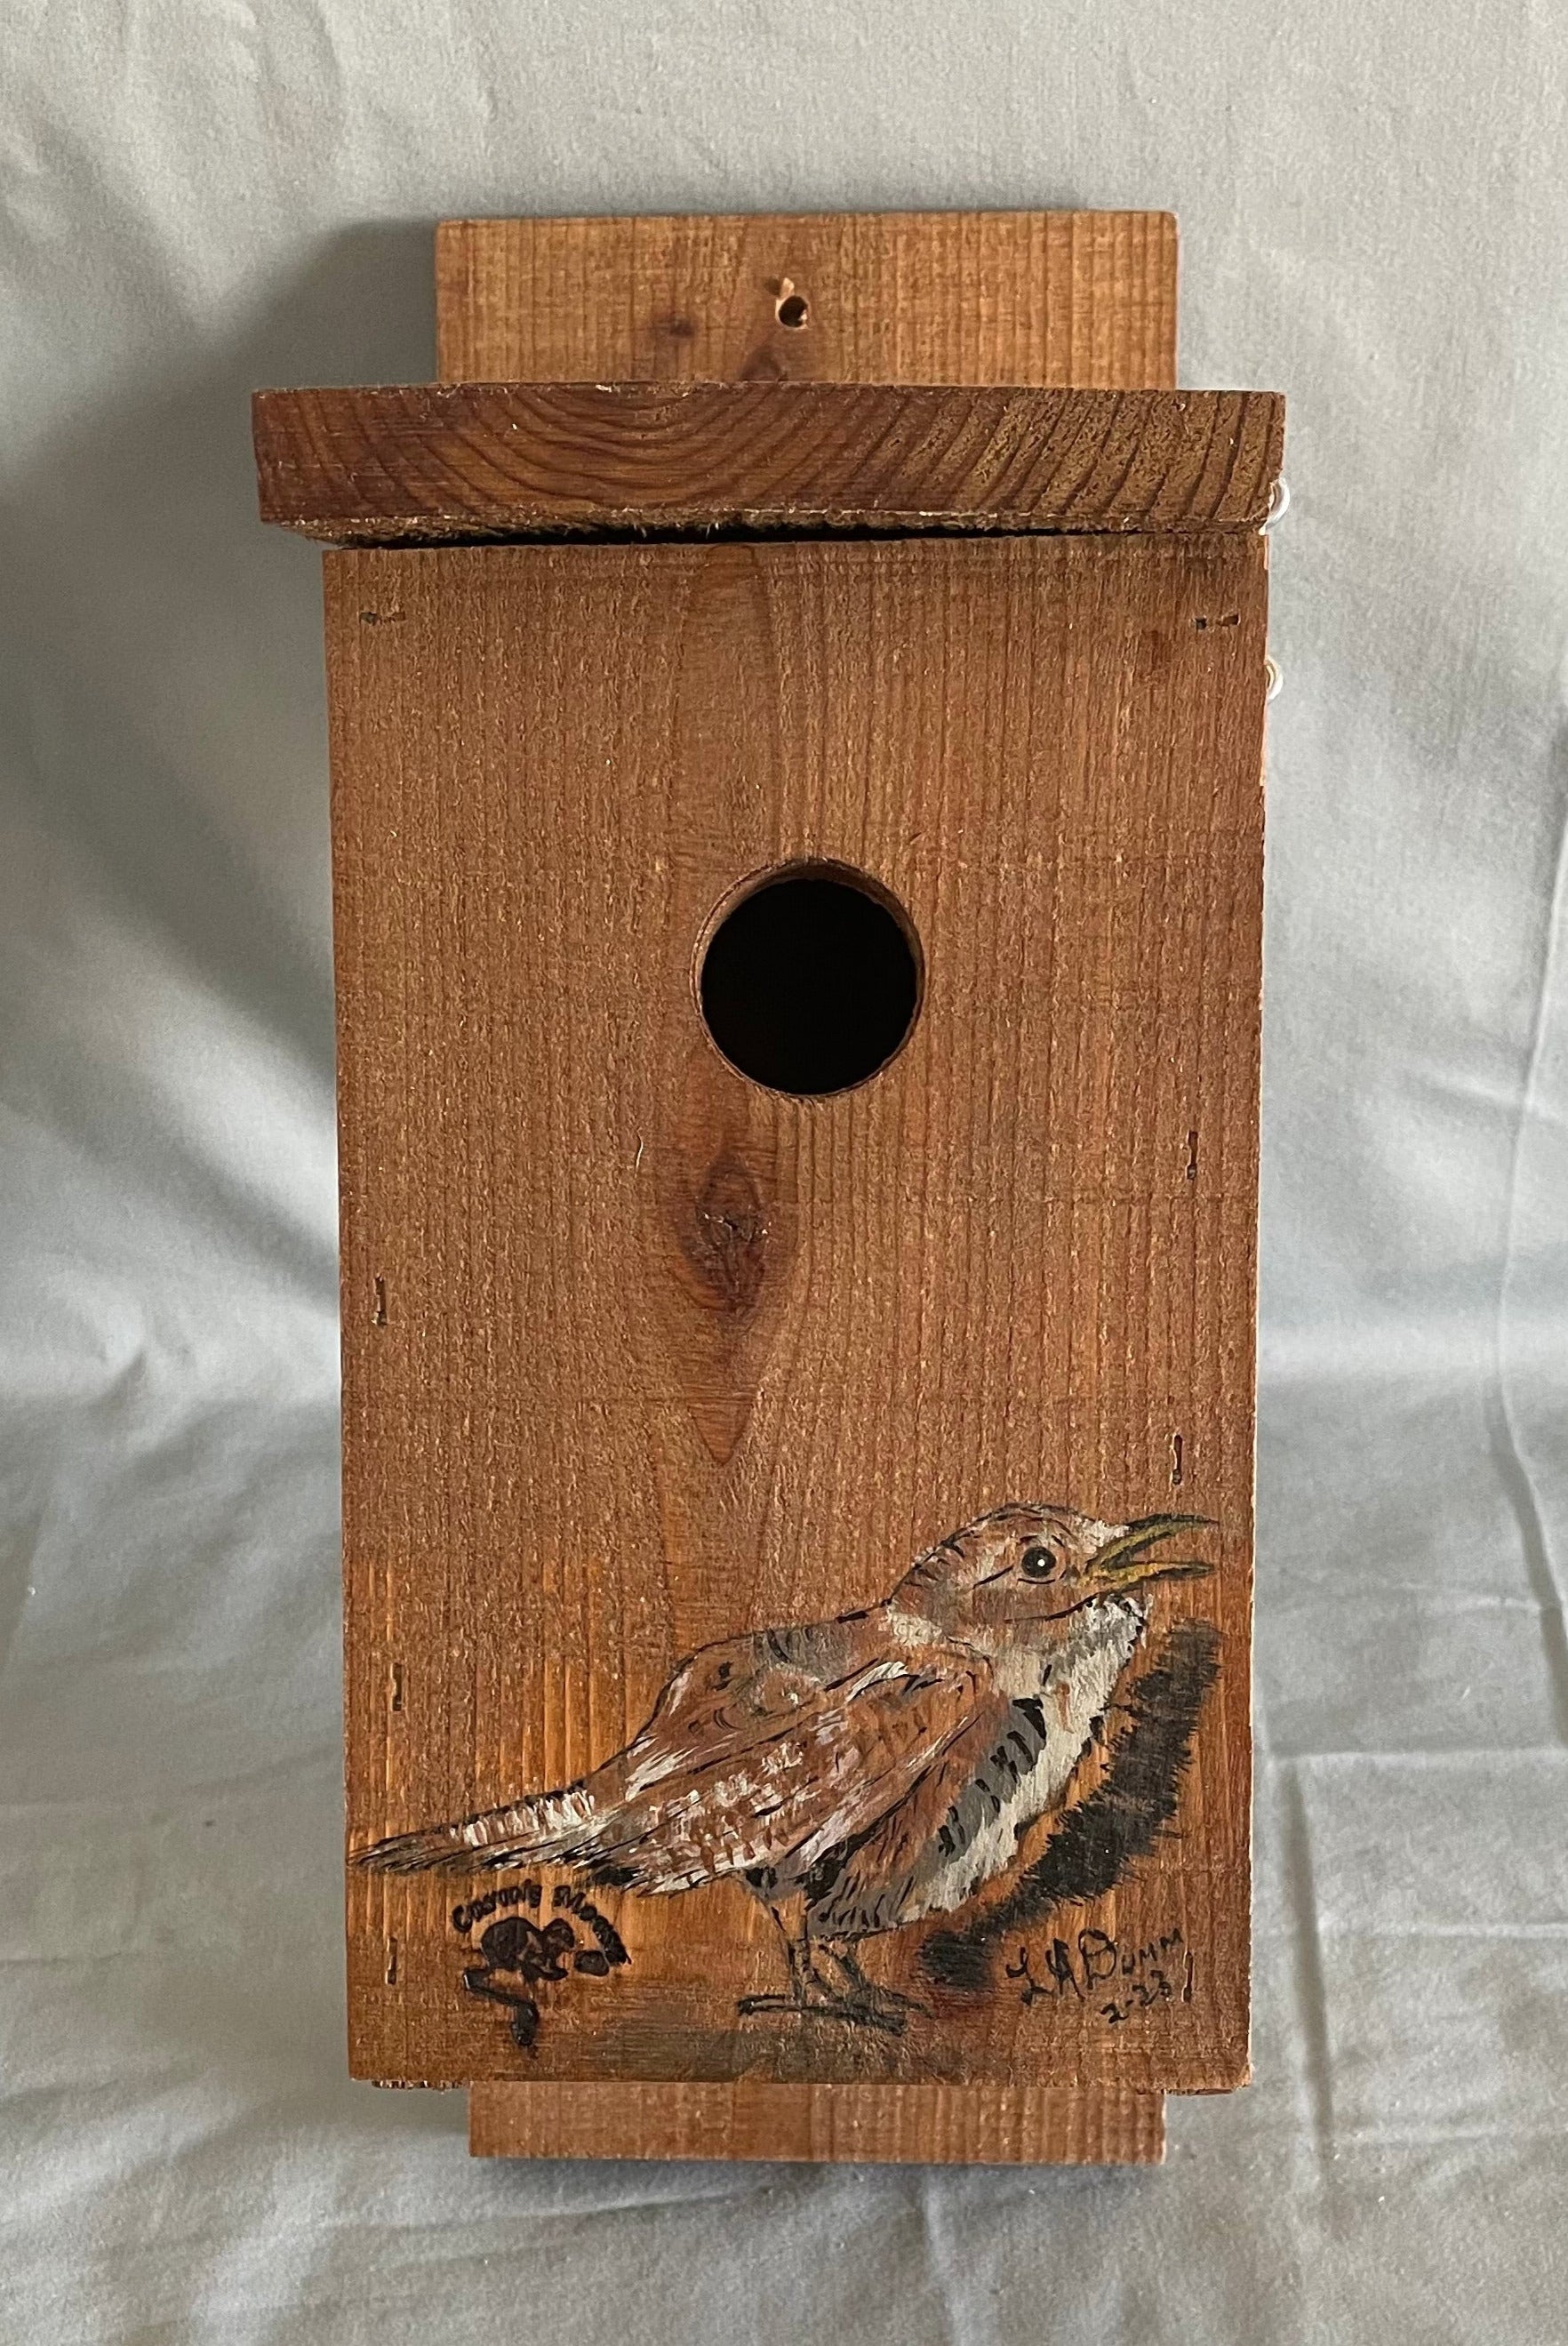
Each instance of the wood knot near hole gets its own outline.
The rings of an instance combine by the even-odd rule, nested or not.
[[[714,1162],[680,1231],[683,1252],[696,1277],[703,1300],[712,1309],[736,1319],[748,1316],[755,1307],[765,1276],[769,1228],[763,1201],[748,1170],[736,1159],[726,1155]]]

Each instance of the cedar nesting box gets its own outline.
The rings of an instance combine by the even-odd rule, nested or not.
[[[1165,2093],[1230,2088],[1247,2075],[1250,1537],[1267,540],[1282,440],[1278,396],[1175,389],[1175,223],[1164,215],[1006,214],[451,222],[439,232],[439,384],[259,394],[255,433],[264,517],[326,540],[341,1146],[351,2030],[355,2074],[394,2084],[470,2085],[474,2148],[492,2151],[1104,2161],[1159,2156]]]

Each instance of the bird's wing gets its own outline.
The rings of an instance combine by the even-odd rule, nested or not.
[[[606,1875],[649,1892],[677,1892],[729,1873],[789,1866],[796,1875],[874,1823],[963,1731],[987,1685],[969,1666],[945,1654],[815,1653],[786,1633],[741,1639],[697,1656],[672,1681],[646,1728],[620,1759],[620,1798],[596,1829],[582,1856]]]
[[[810,1911],[811,1928],[818,1936],[856,1938],[895,1927],[931,1912],[952,1911],[1012,1861],[1020,1834],[1061,1796],[1071,1770],[1071,1754],[1053,1747],[1051,1731],[1040,1701],[1013,1702],[994,1693],[976,1708],[964,1732],[941,1752],[901,1801],[886,1812],[816,1894]]]

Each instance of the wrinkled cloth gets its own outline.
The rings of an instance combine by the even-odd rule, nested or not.
[[[1451,2341],[1548,2346],[1568,2336],[1568,990],[1562,941],[1568,229],[1562,191],[1568,28],[1540,5],[1158,8],[1146,0],[435,0],[398,11],[352,0],[13,3],[0,97],[5,660],[0,683],[0,2336],[35,2346],[643,2340],[968,2346],[1015,2341]],[[1099,2172],[470,2163],[461,2096],[382,2093],[346,2082],[341,1990],[332,1062],[325,751],[316,555],[255,521],[247,396],[259,384],[417,379],[433,372],[432,224],[442,213],[1056,204],[1173,207],[1184,231],[1182,380],[1287,391],[1293,507],[1274,539],[1272,645],[1286,683],[1271,711],[1257,1685],[1256,2085],[1230,2099],[1174,2101],[1163,2171]]]

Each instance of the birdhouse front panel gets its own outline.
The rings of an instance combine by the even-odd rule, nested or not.
[[[1247,2062],[1248,1670],[1265,549],[1253,524],[1048,534],[353,547],[327,556],[341,1086],[351,2029],[356,2073],[374,2077],[1091,2083],[1198,2091],[1240,2082]]]

